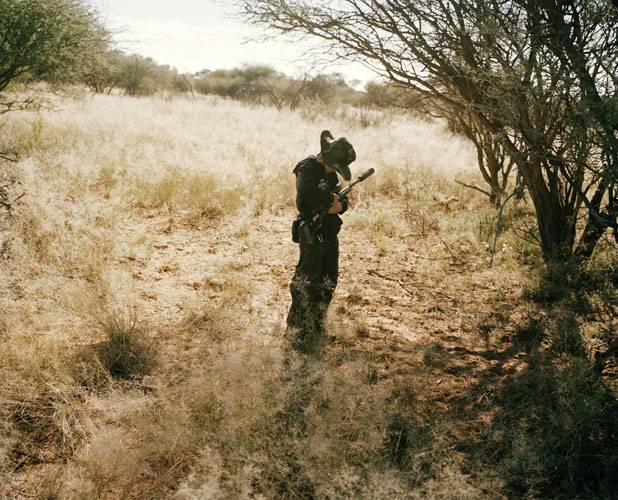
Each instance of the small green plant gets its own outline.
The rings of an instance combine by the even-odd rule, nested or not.
[[[613,291],[615,296],[615,290],[618,286],[618,253],[616,249],[615,243],[609,240],[603,240],[599,243],[592,256],[586,264],[586,277],[592,285],[599,289],[609,291]]]
[[[541,304],[552,304],[568,298],[571,293],[577,285],[581,284],[580,279],[581,277],[575,261],[571,261],[566,263],[556,263],[549,265],[536,284],[524,291],[524,298],[529,299]]]
[[[496,222],[496,214],[495,210],[491,209],[487,209],[480,211],[477,217],[478,221],[477,226],[477,235],[480,241],[490,243],[494,237]]]
[[[562,354],[583,355],[582,337],[579,324],[576,317],[571,310],[563,310],[559,309],[554,312],[553,317],[549,324],[548,332],[548,336],[551,343],[551,350],[557,354]]]

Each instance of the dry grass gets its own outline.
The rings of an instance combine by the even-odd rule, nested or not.
[[[333,118],[316,109],[293,113],[246,107],[227,100],[90,97],[55,102],[57,110],[11,117],[3,128],[0,149],[19,152],[21,162],[2,170],[12,198],[26,192],[15,212],[0,217],[0,340],[3,345],[0,373],[0,495],[47,498],[236,498],[240,497],[347,498],[611,497],[616,491],[616,365],[611,350],[616,323],[616,248],[604,243],[587,273],[569,284],[559,280],[560,269],[538,280],[539,249],[518,237],[530,226],[531,209],[524,201],[507,209],[493,268],[488,267],[496,214],[480,196],[454,183],[454,176],[475,176],[473,152],[465,142],[446,133],[439,125],[399,116],[341,110]],[[327,127],[353,141],[359,156],[357,170],[373,166],[377,173],[356,192],[341,234],[341,280],[328,322],[330,336],[319,357],[306,358],[287,352],[282,333],[289,296],[287,286],[297,254],[288,232],[293,212],[293,163],[317,149],[320,129]]]

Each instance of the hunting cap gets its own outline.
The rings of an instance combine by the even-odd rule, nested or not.
[[[335,140],[329,130],[323,130],[320,137],[321,154],[326,164],[334,169],[348,182],[351,178],[351,172],[349,166],[356,158],[356,154],[353,147],[345,137],[341,137]]]

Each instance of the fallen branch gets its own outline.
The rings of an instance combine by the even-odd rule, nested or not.
[[[15,198],[12,202],[7,202],[0,199],[0,205],[4,206],[9,212],[11,212],[14,204],[18,201],[25,196],[25,192]]]
[[[368,270],[368,273],[375,276],[385,280],[394,282],[398,284],[401,288],[409,294],[415,297],[416,293],[410,290],[399,280],[382,274],[374,270]]]
[[[0,154],[0,158],[5,160],[7,161],[14,162],[18,162],[18,159],[16,158],[12,158],[5,155],[1,153]]]
[[[385,280],[394,282],[398,284],[402,289],[412,296],[416,297],[417,292],[412,291],[405,286],[400,280],[382,274],[377,271],[373,270],[366,271],[371,275],[378,277]],[[436,289],[432,289],[432,291],[454,302],[455,302],[455,299],[444,292],[440,290]]]
[[[458,180],[455,180],[456,183],[468,188],[478,191],[482,193],[491,198],[492,194],[476,185],[468,184]]]
[[[441,238],[439,239],[451,257],[454,262],[454,263],[461,262],[461,257],[453,253],[446,242]]]

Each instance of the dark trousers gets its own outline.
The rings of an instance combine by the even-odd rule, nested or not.
[[[324,235],[322,243],[317,240],[309,245],[300,245],[300,257],[290,287],[292,302],[287,319],[288,332],[293,331],[291,341],[298,350],[308,350],[321,339],[324,329],[324,321],[327,309],[332,299],[338,278],[338,267],[339,247],[337,235]]]

